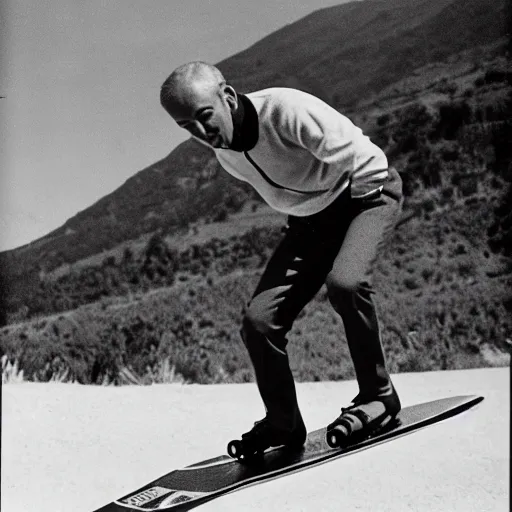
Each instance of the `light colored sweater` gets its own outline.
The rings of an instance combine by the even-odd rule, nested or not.
[[[327,207],[349,186],[352,197],[363,197],[379,192],[388,176],[388,164],[385,154],[347,118],[318,98],[298,90],[286,88],[270,88],[246,94],[257,111],[259,133],[257,143],[251,150],[242,152],[228,149],[214,149],[216,157],[224,169],[236,178],[250,183],[270,206],[283,213],[296,216],[305,216],[315,214]]]

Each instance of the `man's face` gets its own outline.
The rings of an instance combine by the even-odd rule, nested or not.
[[[237,107],[236,92],[229,86],[220,86],[215,83],[194,83],[190,87],[180,90],[168,111],[179,126],[185,129],[194,137],[214,148],[229,148],[233,138],[233,123],[231,113]]]

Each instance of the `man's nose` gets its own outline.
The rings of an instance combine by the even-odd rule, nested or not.
[[[206,139],[206,130],[204,126],[198,121],[196,121],[190,125],[189,126],[189,130],[191,134],[201,139]]]

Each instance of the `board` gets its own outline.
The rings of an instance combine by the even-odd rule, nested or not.
[[[95,511],[103,512],[156,511],[183,512],[187,511],[217,497],[244,487],[289,474],[352,454],[416,431],[456,415],[471,408],[483,400],[481,396],[470,395],[445,398],[403,408],[393,426],[374,436],[343,448],[330,448],[325,439],[325,428],[310,432],[304,447],[301,451],[292,451],[281,448],[277,448],[267,451],[259,460],[243,463],[225,455],[199,462],[183,468],[172,471],[137,490]]]

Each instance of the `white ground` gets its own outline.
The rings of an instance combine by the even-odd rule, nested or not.
[[[227,442],[252,426],[253,421],[264,416],[255,385],[159,385],[147,387],[97,387],[68,384],[22,384],[3,385],[2,423],[1,486],[1,512],[90,512],[172,470],[223,453]],[[486,399],[474,409],[412,434],[356,454],[218,498],[196,510],[201,511],[285,511],[470,512],[499,512],[509,510],[510,418],[510,384],[508,368],[395,375],[394,380],[404,406],[448,396],[471,394],[483,395]],[[298,384],[299,401],[309,430],[322,427],[338,414],[340,406],[348,403],[357,391],[354,381]]]

